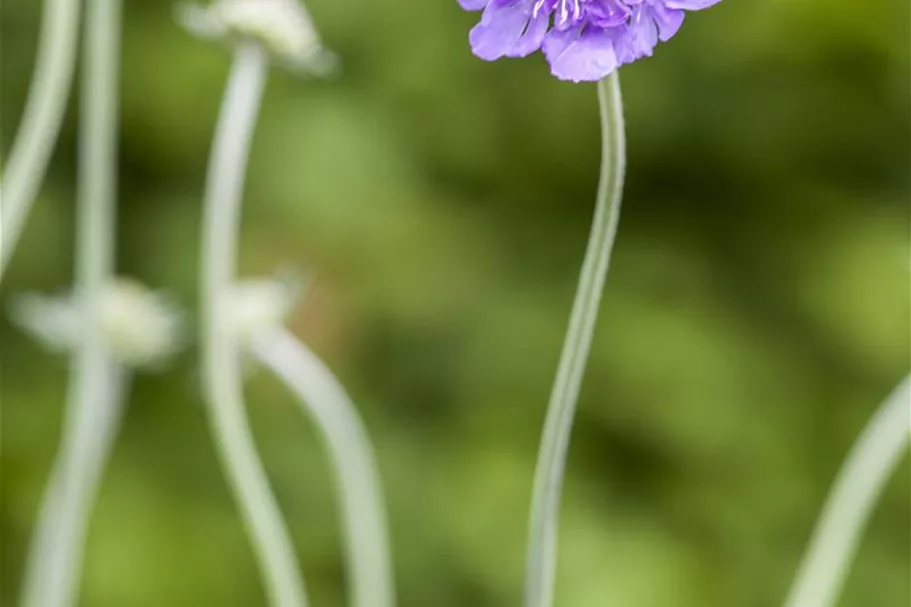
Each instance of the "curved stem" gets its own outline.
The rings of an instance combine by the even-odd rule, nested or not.
[[[94,377],[99,383],[93,386],[91,406],[82,408],[78,417],[68,420],[50,479],[41,506],[29,548],[21,604],[25,607],[64,607],[77,604],[77,590],[84,543],[93,503],[97,496],[101,480],[115,440],[126,399],[128,377],[124,371],[114,365],[106,365],[103,376]],[[74,382],[70,391],[71,406],[76,406],[83,395],[78,384]]]
[[[332,372],[313,352],[282,327],[274,327],[256,336],[252,345],[254,354],[280,378],[297,396],[304,412],[311,416],[322,434],[335,465],[338,480],[347,537],[347,556],[354,607],[392,607],[395,602],[393,577],[382,493],[375,459],[366,430],[354,404]]]
[[[65,111],[68,95],[72,82],[76,57],[76,45],[79,22],[79,0],[46,0],[44,6],[38,52],[28,98],[19,129],[9,154],[0,189],[2,204],[0,208],[0,278],[1,282],[27,218],[56,141]]]
[[[907,449],[911,430],[911,375],[897,387],[876,412],[855,443],[833,485],[814,531],[813,536],[786,604],[787,607],[829,607],[835,604],[862,533],[885,486]]]
[[[204,386],[210,421],[223,466],[248,528],[271,603],[279,607],[301,607],[306,605],[305,592],[292,542],[256,451],[243,403],[241,359],[231,309],[243,184],[250,145],[264,89],[268,59],[259,47],[247,43],[237,50],[222,104],[208,170],[203,229],[202,286],[202,335]]]
[[[60,453],[37,534],[23,597],[24,604],[30,607],[67,607],[75,602],[87,520],[115,429],[120,397],[119,380],[106,344],[101,313],[103,295],[113,269],[116,174],[117,95],[121,0],[89,0],[86,21],[84,82],[81,102],[80,159],[79,168],[75,299],[85,328],[74,359]]]
[[[550,398],[534,479],[525,583],[525,607],[550,607],[553,602],[555,581],[559,511],[564,472],[573,421],[581,383],[586,365],[618,224],[625,167],[625,139],[621,93],[616,71],[598,84],[602,134],[602,152],[601,173],[591,233],[555,381]]]

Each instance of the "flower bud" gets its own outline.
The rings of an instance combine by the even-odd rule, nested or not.
[[[106,343],[119,362],[130,367],[158,367],[182,347],[182,316],[173,303],[163,296],[130,279],[115,279],[110,282],[101,299],[101,321]],[[80,307],[74,294],[50,296],[29,293],[21,295],[14,300],[11,312],[13,321],[48,349],[55,352],[72,353],[85,337],[85,324],[82,320]]]
[[[274,56],[276,60],[295,71],[326,76],[335,69],[337,60],[334,55],[322,46],[318,33],[305,7],[296,0],[218,0],[207,6],[192,4],[179,6],[178,19],[188,30],[204,39],[225,41],[234,44],[241,42],[252,42],[259,45]]]
[[[283,324],[299,297],[300,287],[296,281],[272,278],[242,280],[234,286],[234,295],[231,299],[236,333],[241,343],[246,344],[261,330]]]

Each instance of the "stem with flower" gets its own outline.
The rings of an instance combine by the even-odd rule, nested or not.
[[[525,607],[550,607],[553,603],[556,568],[560,501],[568,449],[579,392],[589,353],[619,220],[625,169],[625,139],[622,100],[618,75],[616,71],[597,84],[602,130],[602,152],[601,171],[593,223],[555,382],[552,389],[534,479],[525,580]]]
[[[881,493],[907,449],[911,432],[911,376],[907,376],[878,409],[853,446],[836,478],[818,521],[809,546],[785,605],[789,607],[830,607],[835,605],[848,568],[857,549],[859,540]]]
[[[79,0],[45,0],[37,59],[31,87],[20,127],[9,154],[7,166],[2,178],[0,214],[0,281],[3,276],[25,224],[54,146],[64,114],[74,71],[79,21]]]
[[[86,527],[116,427],[123,395],[120,374],[111,358],[103,328],[102,307],[104,291],[112,272],[114,253],[113,239],[116,150],[117,83],[121,13],[120,0],[88,0],[86,21],[84,86],[81,104],[80,152],[75,295],[84,332],[78,344],[73,366],[60,449],[32,544],[23,595],[23,604],[29,607],[66,607],[75,603]]]
[[[218,121],[207,177],[203,226],[202,285],[202,350],[205,398],[209,409],[209,418],[223,465],[250,532],[271,604],[281,607],[304,607],[307,603],[304,586],[292,542],[258,456],[244,408],[240,349],[232,311],[232,292],[236,271],[237,242],[244,179],[250,145],[264,89],[268,65],[266,53],[258,44],[249,41],[240,44],[236,50]]]

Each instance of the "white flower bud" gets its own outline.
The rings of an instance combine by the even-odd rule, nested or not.
[[[173,304],[163,296],[149,290],[136,281],[125,279],[112,280],[103,294],[101,302],[101,320],[108,346],[120,363],[132,367],[155,367],[162,363],[182,346],[182,316]],[[72,294],[53,297],[34,294],[23,294],[14,301],[11,312],[14,322],[49,349],[56,352],[71,353],[84,337],[85,324],[81,321],[78,303]]]
[[[230,302],[237,335],[241,343],[246,344],[260,331],[283,324],[293,308],[299,296],[299,286],[294,282],[271,278],[269,279],[252,279],[239,282],[234,287],[234,294]]]
[[[305,7],[297,0],[218,0],[207,6],[191,4],[179,7],[178,20],[191,32],[203,38],[230,41],[251,41],[260,45],[274,56],[280,62],[295,70],[323,75],[330,73],[335,68],[336,57],[322,46],[318,33]]]

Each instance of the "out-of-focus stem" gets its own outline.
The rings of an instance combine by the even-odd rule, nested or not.
[[[876,412],[853,446],[836,478],[818,521],[808,549],[786,603],[786,607],[831,607],[835,604],[863,531],[883,490],[903,455],[907,452],[911,427],[911,375],[897,387]]]
[[[566,459],[579,392],[589,353],[618,224],[625,169],[625,139],[622,100],[618,75],[616,71],[598,84],[598,91],[602,129],[602,151],[601,172],[593,223],[555,382],[551,394],[534,478],[525,579],[525,607],[551,607],[554,595],[560,504]]]
[[[335,466],[343,509],[347,543],[347,554],[353,605],[357,607],[391,607],[395,604],[394,585],[383,497],[376,463],[366,430],[354,404],[332,372],[315,354],[282,327],[274,327],[255,336],[252,345],[254,354],[280,378],[295,393],[304,412],[313,419],[322,434]]]
[[[242,194],[249,149],[259,110],[267,73],[267,58],[262,49],[253,44],[242,44],[236,52],[219,117],[208,170],[203,223],[202,286],[202,350],[205,396],[214,437],[223,466],[250,533],[271,604],[280,607],[301,607],[307,604],[304,586],[290,537],[258,456],[244,409],[241,362],[232,307]]]
[[[128,373],[115,365],[106,365],[104,375],[95,378],[99,383],[93,386],[93,401],[76,419],[68,420],[60,447],[40,509],[28,553],[22,599],[23,607],[65,607],[77,604],[83,547],[91,512],[118,430],[128,391]],[[70,404],[74,409],[80,396],[80,386],[74,382],[69,395]]]
[[[79,22],[79,0],[45,0],[36,63],[25,110],[0,183],[0,277],[1,281],[26,221],[58,135],[74,73]]]
[[[110,357],[103,330],[102,297],[113,270],[116,175],[117,95],[121,14],[120,0],[89,0],[87,4],[84,78],[81,104],[79,181],[75,265],[76,283],[74,291],[84,329],[73,363],[60,452],[40,520],[23,594],[23,603],[29,607],[67,607],[75,603],[86,528],[106,459],[115,432],[121,396],[119,376]]]

